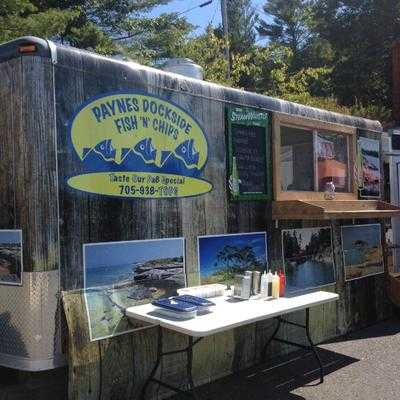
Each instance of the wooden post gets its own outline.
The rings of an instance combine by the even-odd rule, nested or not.
[[[225,56],[227,63],[227,73],[226,75],[227,79],[230,79],[230,61],[229,40],[229,29],[228,24],[227,5],[227,1],[225,0],[221,0],[221,11],[223,28],[225,43]]]
[[[393,118],[397,124],[400,123],[400,41],[396,41],[393,47],[392,57],[393,69],[392,67],[393,90],[392,99],[393,107]]]

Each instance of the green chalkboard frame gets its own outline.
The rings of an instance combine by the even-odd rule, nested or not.
[[[226,109],[226,124],[227,146],[227,189],[231,201],[251,201],[256,200],[261,201],[272,200],[272,162],[271,158],[272,150],[272,136],[271,132],[272,122],[272,113],[267,111],[256,108],[237,106],[228,106]],[[233,159],[234,155],[233,142],[233,132],[232,127],[235,125],[261,127],[265,128],[265,131],[263,147],[265,150],[265,168],[264,172],[265,178],[265,191],[262,193],[251,192],[234,194],[230,188],[230,178],[233,172]],[[239,121],[233,121],[232,113],[241,114],[253,114],[253,117],[243,119]]]

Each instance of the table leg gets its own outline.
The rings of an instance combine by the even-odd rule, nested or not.
[[[187,373],[188,385],[190,392],[191,390],[192,395],[196,400],[197,398],[195,391],[192,373],[193,361],[193,347],[194,345],[192,336],[189,336],[189,341],[187,351]]]
[[[193,357],[193,348],[202,338],[195,339],[191,336],[188,337],[188,346],[182,349],[167,352],[163,352],[163,345],[162,341],[163,339],[161,326],[159,326],[158,329],[157,359],[157,360],[155,365],[152,370],[143,387],[140,394],[140,400],[144,400],[148,386],[152,382],[158,384],[178,393],[188,396],[192,396],[196,399],[196,395],[194,391],[194,384],[192,375]],[[160,365],[162,357],[176,354],[180,353],[186,353],[187,359],[187,364],[186,368],[187,376],[187,384],[190,392],[186,392],[182,390],[178,387],[173,386],[167,383],[155,378],[156,373]]]
[[[292,346],[303,349],[309,352],[312,352],[319,365],[320,377],[320,383],[324,383],[324,369],[316,347],[312,341],[309,329],[309,322],[310,318],[309,307],[306,310],[306,324],[304,325],[289,321],[281,317],[274,318],[278,321],[278,323],[273,333],[264,346],[262,351],[261,358],[262,363],[266,363],[266,351],[271,342],[275,341]],[[293,342],[288,340],[277,338],[276,337],[281,325],[281,323],[289,325],[292,325],[305,330],[307,340],[309,344],[305,345]]]

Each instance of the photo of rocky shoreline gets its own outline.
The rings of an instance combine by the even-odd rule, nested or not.
[[[154,299],[176,295],[177,289],[185,286],[184,261],[184,243],[182,238],[168,239],[124,242],[101,243],[85,246],[85,295],[91,336],[91,340],[96,340],[128,332],[138,327],[132,324],[124,315],[125,308],[150,302]]]
[[[381,228],[380,224],[365,224],[367,225],[342,226],[342,244],[345,273],[345,280],[351,280],[356,279],[371,275],[379,274],[384,272],[383,259],[383,254],[381,242]]]
[[[18,230],[4,230],[0,232],[0,284],[20,285],[22,282],[22,233]]]

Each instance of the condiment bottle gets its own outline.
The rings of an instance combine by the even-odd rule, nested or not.
[[[252,292],[255,296],[256,295],[260,293],[260,281],[261,273],[258,271],[253,271],[252,278]]]
[[[279,297],[279,275],[278,277],[276,270],[274,276],[273,274],[272,285],[272,298],[274,299],[278,299]]]
[[[250,276],[244,276],[242,282],[242,290],[241,297],[244,299],[249,299],[251,295],[251,291],[252,279]]]
[[[272,296],[272,289],[273,279],[273,275],[270,269],[267,275],[268,292],[266,296],[268,297]]]
[[[260,292],[262,297],[267,297],[268,295],[268,284],[266,271],[263,271],[265,272],[261,275]]]
[[[279,297],[284,297],[285,293],[286,279],[282,269],[279,272]]]

